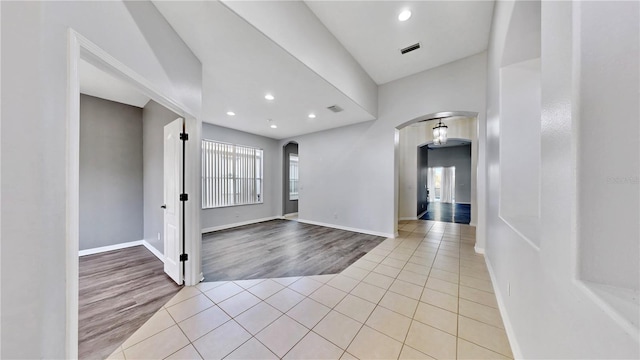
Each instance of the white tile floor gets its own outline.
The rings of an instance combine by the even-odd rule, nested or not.
[[[400,224],[400,237],[386,240],[340,274],[316,276],[205,283],[183,289],[120,347],[111,355],[112,359],[422,359],[498,359],[513,358],[483,256],[474,253],[475,228],[464,225],[426,221],[405,221]]]

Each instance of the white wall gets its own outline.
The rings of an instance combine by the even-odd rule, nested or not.
[[[415,219],[419,212],[417,208],[417,146],[433,141],[433,128],[437,122],[430,121],[417,123],[400,129],[399,154],[399,211],[398,215],[400,219]],[[478,213],[477,204],[477,162],[478,158],[477,135],[477,122],[475,118],[459,117],[454,117],[444,122],[448,127],[448,137],[472,140],[471,180],[471,224],[476,226]]]
[[[606,5],[595,3],[582,5],[580,30],[583,38],[580,49],[580,107],[578,171],[579,223],[580,268],[582,278],[588,281],[635,290],[636,302],[639,297],[640,283],[640,228],[639,224],[640,166],[640,23],[638,14],[640,7],[636,1],[635,6],[631,4],[615,3]],[[604,19],[617,19],[614,23]]]
[[[376,123],[372,121],[292,138],[281,141],[280,148],[290,141],[298,142],[299,164],[299,191],[298,216],[300,220],[348,228],[359,231],[387,236],[391,236],[392,232],[379,225],[381,204],[375,201],[379,199],[380,174],[393,164],[381,162],[374,152],[370,154],[369,140]]]
[[[594,106],[605,105],[626,91],[638,92],[638,2],[629,2],[612,12],[610,2],[542,2],[541,35],[541,151],[540,246],[538,250],[499,218],[500,170],[500,68],[503,64],[505,44],[514,2],[496,2],[488,60],[488,78],[486,138],[488,187],[487,200],[487,260],[493,275],[494,285],[516,358],[636,358],[640,357],[637,332],[617,321],[614,313],[589,293],[579,280],[577,261],[579,244],[582,240],[575,227],[585,219],[578,211],[581,206],[598,207],[591,194],[582,196],[577,191],[576,156],[583,138],[577,130],[588,107],[587,100]],[[636,131],[629,153],[614,152],[614,157],[638,158],[637,118],[637,95],[632,102],[631,96],[617,103],[620,119],[617,131]],[[629,82],[623,81],[615,91],[597,92],[589,99],[580,95],[586,90],[595,90],[602,82],[579,82],[594,74],[595,67],[584,67],[584,61],[592,61],[603,71],[615,77],[630,77]],[[638,233],[628,232],[628,227],[616,228],[606,218],[598,219],[598,224],[607,230],[608,236],[598,240],[609,242],[611,246],[625,246],[632,242],[637,246]],[[625,50],[625,56],[607,55],[592,56],[619,50],[617,42],[609,40],[627,37],[636,44]],[[637,192],[629,191],[628,205],[618,202],[625,210],[631,211],[637,229]],[[600,26],[604,19],[615,19],[616,26]],[[579,176],[597,176],[591,169]],[[615,33],[619,26],[628,27],[625,32]],[[616,264],[608,259],[606,265],[616,268]],[[640,264],[636,264],[631,272],[636,274]],[[586,47],[591,50],[588,54],[579,52]],[[525,53],[527,49],[509,49]],[[509,43],[526,45],[527,41]],[[600,116],[600,125],[607,122]],[[515,2],[521,6],[527,2]],[[616,209],[606,208],[613,213]]]
[[[540,59],[536,58],[504,66],[500,71],[500,119],[500,216],[511,226],[537,247],[539,243],[540,201],[540,106],[541,102],[540,75]]]
[[[281,169],[282,147],[278,147],[278,141],[273,139],[211,124],[205,123],[202,129],[202,138],[233,144],[255,147],[262,149],[264,158],[263,163],[263,203],[237,206],[207,209],[202,209],[201,222],[203,232],[212,231],[223,226],[234,224],[249,222],[256,220],[275,217],[280,215],[279,210],[282,205],[282,199],[279,195],[281,186]]]
[[[363,230],[387,236],[394,236],[397,224],[395,209],[396,204],[395,147],[396,127],[421,116],[438,112],[455,110],[477,112],[484,115],[486,54],[482,53],[424,72],[388,83],[379,88],[379,118],[375,121],[282,140],[281,145],[291,140],[298,142],[300,149],[300,179],[301,183],[299,206],[299,218],[312,221]],[[480,121],[484,121],[483,115],[479,115]]]
[[[66,200],[66,132],[65,119],[67,115],[67,31],[70,26],[158,87],[161,92],[183,104],[188,111],[199,116],[201,101],[201,65],[150,3],[90,2],[1,2],[2,50],[2,81],[1,198],[2,236],[1,275],[2,312],[1,327],[2,358],[65,358],[66,288],[65,278]]]

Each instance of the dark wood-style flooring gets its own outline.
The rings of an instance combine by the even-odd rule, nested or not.
[[[471,217],[471,204],[456,204],[436,202],[429,202],[427,212],[419,219],[424,220],[430,220],[465,224],[469,224]]]
[[[79,264],[80,275],[79,280],[79,359],[105,359],[182,288],[169,278],[163,271],[163,263],[142,245],[129,248],[80,257]]]
[[[246,279],[317,275],[338,273],[346,268],[384,240],[384,237],[375,236],[285,220],[274,220],[205,234],[202,241],[202,265],[205,281],[236,280]]]

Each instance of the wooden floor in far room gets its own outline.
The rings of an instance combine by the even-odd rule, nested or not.
[[[79,359],[105,359],[127,339],[183,287],[179,286],[164,273],[162,262],[143,246],[129,248],[79,257]]]
[[[205,234],[202,241],[202,265],[205,281],[233,280],[331,274],[339,273],[383,241],[384,237],[376,236],[285,220],[274,220]]]

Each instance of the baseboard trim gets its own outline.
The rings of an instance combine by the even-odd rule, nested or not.
[[[475,252],[479,254],[483,254],[484,256],[485,252],[485,249],[477,246],[478,245],[474,246],[474,248]]]
[[[213,227],[205,228],[202,229],[202,234],[232,228],[262,222],[278,219],[280,219],[283,217],[275,216],[271,216],[273,217],[268,217],[259,219],[255,219],[236,223],[222,225]]]
[[[496,286],[497,282],[496,277],[490,262],[487,256],[485,255],[485,262],[487,266],[498,305],[498,308],[502,317],[508,339],[511,346],[511,349],[515,359],[523,359],[522,353],[519,345],[512,325],[508,315],[506,311],[506,307],[503,300],[502,294],[499,287]],[[482,250],[484,254],[484,249],[482,249]]]
[[[138,240],[136,241],[128,242],[100,247],[96,248],[81,250],[79,251],[78,256],[83,256],[101,253],[120,249],[137,246],[142,245],[144,240]]]
[[[158,259],[164,263],[164,254],[162,253],[156,248],[148,242],[145,240],[143,240],[142,243],[145,247],[146,248],[155,255]]]
[[[349,231],[361,233],[371,235],[380,236],[390,238],[395,238],[394,234],[378,232],[374,231],[343,226],[314,221],[301,219],[298,219],[298,222],[303,223],[314,225],[322,226],[332,228]]]

